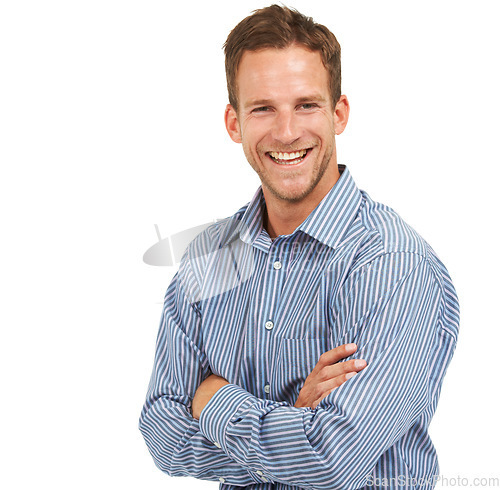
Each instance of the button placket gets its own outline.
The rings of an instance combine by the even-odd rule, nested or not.
[[[266,312],[261,312],[265,315],[269,315],[267,318],[263,318],[264,327],[267,333],[263,339],[266,351],[270,352],[274,347],[277,324],[275,322],[279,319],[273,318],[274,312],[279,310],[281,292],[286,276],[284,273],[287,263],[282,261],[282,256],[286,249],[286,246],[282,239],[278,238],[271,246],[269,253],[266,272],[267,276],[266,287],[276,292],[266,306]],[[262,367],[259,378],[264,392],[264,398],[269,398],[271,387],[269,381],[272,377],[273,356],[268,355],[264,355],[262,361]]]

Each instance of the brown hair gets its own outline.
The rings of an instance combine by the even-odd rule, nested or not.
[[[283,49],[294,44],[302,45],[313,51],[319,51],[323,64],[328,71],[332,101],[334,108],[341,94],[341,78],[340,45],[332,32],[323,25],[315,23],[313,19],[302,14],[296,10],[274,4],[268,7],[256,10],[252,14],[241,21],[230,33],[224,45],[226,74],[229,99],[230,103],[237,112],[238,103],[236,77],[240,61],[245,51],[255,51],[267,48]]]

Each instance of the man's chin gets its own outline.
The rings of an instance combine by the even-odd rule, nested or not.
[[[310,188],[298,187],[300,188],[276,188],[272,186],[266,186],[268,191],[276,198],[282,201],[292,203],[296,203],[301,201],[311,193],[312,189]]]

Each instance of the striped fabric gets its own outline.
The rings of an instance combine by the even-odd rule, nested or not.
[[[357,188],[346,167],[340,166],[341,176],[333,188],[294,233],[271,240],[261,223],[265,202],[260,188],[250,203],[228,219],[212,225],[191,243],[166,294],[151,381],[139,426],[158,468],[173,476],[189,476],[221,482],[221,488],[275,489],[296,488],[333,489],[381,488],[431,488],[438,471],[437,455],[427,430],[438,401],[442,381],[455,348],[458,331],[458,301],[448,273],[428,244],[389,208],[376,202]],[[323,352],[351,341],[359,346],[353,357],[366,359],[368,366],[325,398],[316,409],[293,407],[302,385]],[[191,401],[198,385],[212,371],[231,383],[220,389],[206,406],[198,422],[190,414]]]

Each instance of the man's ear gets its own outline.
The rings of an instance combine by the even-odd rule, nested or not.
[[[334,122],[335,134],[337,135],[341,134],[344,130],[347,124],[349,116],[350,108],[348,100],[345,95],[341,95],[335,107],[334,114]]]
[[[232,140],[237,143],[242,143],[240,127],[238,119],[236,110],[231,106],[233,105],[227,104],[225,112],[225,123],[227,131]]]

